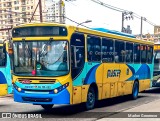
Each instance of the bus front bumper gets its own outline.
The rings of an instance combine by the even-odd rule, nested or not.
[[[33,91],[32,91],[29,93],[25,93],[25,91],[21,92],[18,92],[14,87],[14,100],[15,102],[28,103],[37,104],[41,105],[42,104],[70,104],[70,95],[67,89],[65,89],[60,92],[56,94],[42,94],[38,93],[40,94],[33,93]]]

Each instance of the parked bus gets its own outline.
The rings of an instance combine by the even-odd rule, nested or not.
[[[152,86],[155,87],[159,87],[160,85],[160,42],[156,42],[154,46],[154,72],[153,77],[154,75],[153,80]]]
[[[122,33],[80,28],[63,24],[49,23],[33,23],[31,24],[26,24],[15,27],[12,31],[13,47],[14,56],[13,61],[14,98],[14,101],[24,103],[30,103],[40,105],[45,109],[51,109],[54,104],[74,104],[85,103],[86,109],[91,109],[95,107],[95,101],[130,94],[133,99],[138,98],[138,92],[148,89],[150,87],[153,76],[153,43],[147,41],[137,40],[134,36]]]
[[[4,41],[2,38],[0,41],[0,96],[4,96],[11,93],[12,91],[12,85],[11,72],[10,57],[9,59],[8,49],[9,51],[8,46],[9,45],[8,41]]]

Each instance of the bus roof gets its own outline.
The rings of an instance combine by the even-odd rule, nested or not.
[[[155,45],[160,45],[160,44],[159,40],[158,42],[154,42]]]
[[[123,40],[133,42],[144,44],[154,45],[154,42],[150,41],[143,40],[137,39],[132,35],[128,36],[128,34],[124,34],[123,32],[123,36],[121,32],[118,33],[116,30],[116,32],[112,31],[109,32],[93,30],[94,29],[90,30],[92,29],[79,28],[75,27],[75,31],[84,33],[93,34],[98,36],[102,36],[115,39],[119,40]]]
[[[133,38],[136,38],[135,35],[129,34],[122,32],[117,31],[115,30],[111,30],[103,28],[91,28],[91,29],[103,32],[114,34],[120,35]]]
[[[47,22],[43,22],[41,23],[30,23],[24,24],[14,27],[15,28],[27,27],[31,26],[29,27],[34,26],[61,26],[73,29],[76,32],[84,33],[94,35],[100,36],[107,37],[115,39],[120,39],[128,41],[140,43],[145,44],[154,45],[154,42],[150,41],[143,40],[137,39],[136,38],[134,35],[124,33],[112,30],[110,30],[102,28],[83,28],[75,26],[65,24],[53,23]]]
[[[65,24],[56,23],[44,22],[38,22],[34,23],[31,23],[21,24],[13,28],[27,27],[30,26],[55,26],[53,25],[60,26],[68,26]]]

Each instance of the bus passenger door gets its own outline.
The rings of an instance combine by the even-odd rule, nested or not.
[[[5,47],[1,46],[0,47],[0,96],[2,96],[6,95],[8,91],[6,90],[8,90],[7,86],[7,82],[6,67],[6,63],[7,59]]]
[[[85,65],[85,50],[84,45],[85,41],[84,40],[84,36],[83,34],[75,33],[74,33],[71,38],[71,73],[73,84],[73,104],[81,103],[83,98],[86,97],[86,96],[82,89],[83,83],[83,81],[85,77],[86,72]]]
[[[81,58],[80,56],[82,55],[78,52],[80,51],[84,48],[80,47],[73,46],[72,45],[71,50],[74,54],[72,61],[73,61],[72,66],[72,77],[76,78],[73,80],[73,102],[74,104],[79,103],[81,103],[81,99],[82,87],[82,85],[83,87],[82,82],[84,78],[83,75],[80,74],[83,69],[80,65],[80,61],[83,61],[79,59]]]

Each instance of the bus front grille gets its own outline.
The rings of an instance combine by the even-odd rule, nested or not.
[[[25,101],[34,102],[51,102],[53,100],[50,98],[37,98],[27,97],[23,97],[21,98]]]
[[[21,83],[30,84],[54,84],[56,81],[56,79],[19,79],[17,80]]]

